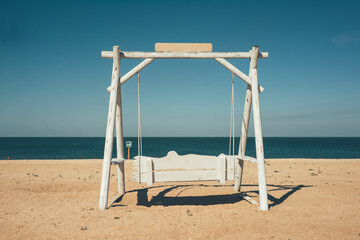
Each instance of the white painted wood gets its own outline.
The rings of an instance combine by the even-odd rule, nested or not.
[[[226,160],[225,165],[225,180],[234,180],[234,157],[231,155],[220,154],[218,157],[219,158],[224,158]],[[234,156],[237,157],[239,156]]]
[[[257,159],[249,156],[240,156],[236,155],[235,158],[235,162],[236,160],[240,160],[247,161],[253,163],[257,163]],[[227,160],[227,164],[232,164],[234,160],[233,161],[234,157],[231,155],[224,155],[224,156]],[[229,168],[232,169],[232,167]]]
[[[180,172],[185,174],[183,175],[180,174],[179,179],[178,181],[184,181],[182,182],[190,181],[194,181],[188,179],[187,180],[188,176],[194,176],[190,178],[192,179],[196,179],[199,177],[194,175],[195,174],[196,174],[200,171],[207,171],[205,172],[212,171],[211,176],[210,174],[211,179],[209,177],[205,180],[218,180],[220,179],[219,173],[219,169],[209,169],[207,170],[189,170],[177,171],[180,173]],[[147,174],[146,170],[139,175],[138,169],[134,167],[133,178],[134,182],[138,182],[139,184],[139,178],[141,179],[140,183],[147,182]],[[226,172],[225,176],[227,181],[228,180],[234,180],[234,169],[232,168],[227,168],[225,172]],[[152,173],[156,174],[159,172],[167,172],[172,173],[176,170],[172,170],[168,170],[155,172]],[[158,180],[155,182],[159,182]],[[208,174],[210,173],[205,173]],[[168,179],[167,182],[169,181]]]
[[[257,69],[255,68],[251,70],[252,90],[252,101],[253,109],[254,127],[255,135],[256,151],[256,155],[258,166],[258,180],[259,184],[260,206],[260,210],[264,211],[268,211],[268,203],[266,179],[265,170],[264,156],[262,131],[261,120],[260,108],[259,95],[258,91],[256,91],[256,87],[258,83],[257,73]]]
[[[242,160],[247,161],[253,163],[257,163],[257,159],[249,156],[243,156],[239,158]]]
[[[218,181],[219,179],[219,173],[218,169],[214,170],[203,170],[181,171],[163,171],[153,172],[154,176],[154,182],[178,182],[199,181]]]
[[[155,51],[159,51],[176,52],[211,52],[212,50],[212,44],[210,43],[155,43]]]
[[[146,160],[147,178],[147,184],[148,186],[152,186],[154,181],[153,180],[153,164],[152,159],[148,159]]]
[[[151,157],[153,162],[153,167],[154,171],[162,170],[177,169],[185,170],[200,169],[218,169],[218,157],[214,156],[204,155],[191,154],[180,156],[174,151],[170,151],[165,157],[161,158],[155,158]],[[145,163],[149,157],[141,156],[141,166],[143,166],[147,163]],[[137,155],[134,159],[138,159]],[[137,162],[133,163],[137,165]]]
[[[179,171],[175,170],[171,171],[171,170],[153,172],[154,178],[154,182],[161,182],[180,181],[184,182],[193,181],[218,181],[220,180],[219,171],[218,169],[214,170],[199,170]],[[146,173],[141,173],[140,179],[141,178],[142,179],[140,183],[146,183],[147,181],[147,173],[145,172]],[[136,182],[140,182],[136,179],[140,178],[138,176],[138,172],[134,172],[133,175],[133,180]],[[233,180],[233,175],[227,174],[226,175],[226,180]],[[229,170],[231,171],[234,169],[228,169],[225,171]],[[172,174],[177,174],[177,176],[176,177]]]
[[[258,205],[258,202],[253,199],[249,196],[241,194],[239,195],[248,202],[254,205]]]
[[[148,58],[144,60],[131,70],[122,77],[121,76],[120,83],[123,84],[132,77],[139,72],[148,65],[156,59],[153,58]]]
[[[247,87],[244,106],[243,112],[243,116],[241,124],[241,134],[238,153],[239,156],[245,156],[249,124],[251,110],[252,98],[251,85],[248,84]],[[235,163],[234,190],[239,192],[241,191],[241,187],[244,165],[244,160],[240,160]],[[256,68],[257,66],[257,58],[259,50],[259,47],[255,46],[253,46],[251,52],[250,50],[251,56],[250,60],[249,75],[250,75],[252,69]]]
[[[117,167],[118,177],[118,190],[119,194],[124,194],[125,192],[125,180],[124,157],[124,147],[123,132],[123,128],[122,107],[122,101],[121,84],[118,84],[117,96],[116,117],[115,125],[116,127],[116,141],[117,153],[117,157],[119,160]],[[119,78],[120,76],[120,60],[119,62]]]
[[[251,87],[252,86],[248,85],[246,90],[244,107],[243,114],[242,122],[241,127],[241,135],[239,147],[239,156],[243,156],[245,155],[245,151],[246,149],[248,132],[249,124],[251,110],[252,98]]]
[[[244,163],[244,160],[237,158],[235,159],[234,174],[234,191],[236,192],[240,192],[241,188],[242,179]]]
[[[223,58],[216,58],[214,59],[218,62],[248,84],[251,85],[250,79],[247,75],[242,72],[237,68]],[[120,79],[121,84],[125,83],[128,80],[148,65],[153,61],[156,59],[150,58],[146,59],[131,70]],[[265,89],[261,86],[259,86],[259,91],[261,94],[264,90]],[[107,89],[107,90],[110,94],[111,89],[111,85]]]
[[[138,183],[147,182],[147,176],[146,174],[147,170],[146,165],[148,158],[149,160],[152,158],[141,156],[142,157],[137,156],[135,158],[134,156],[133,167],[134,170],[133,175],[133,180]],[[141,164],[138,163],[141,161]]]
[[[112,164],[118,164],[125,161],[125,159],[113,158],[111,161]]]
[[[224,184],[226,180],[226,160],[225,156],[222,156],[218,158],[219,166],[219,182],[222,184]]]
[[[135,75],[143,69],[148,65],[156,59],[145,59],[122,77],[120,79],[120,83],[122,84],[124,83]],[[110,94],[111,90],[111,86],[110,85],[107,89],[107,90]]]
[[[197,179],[214,180],[220,180],[220,160],[223,159],[224,163],[222,163],[225,167],[225,172],[223,169],[222,171],[224,175],[223,179],[232,180],[233,178],[233,162],[233,158],[222,154],[217,157],[213,156],[189,154],[190,155],[179,156],[176,152],[172,151],[168,153],[168,155],[162,158],[153,158],[141,156],[140,161],[138,156],[136,156],[134,162],[134,169],[133,178],[135,182],[147,182],[147,169],[146,165],[149,159],[151,159],[155,178],[154,182],[163,181],[171,181],[165,178],[170,174],[165,174],[164,172],[174,173],[176,171],[183,173],[185,175],[178,175],[176,182],[177,181],[193,181]],[[139,161],[142,163],[139,165]],[[204,173],[201,171],[207,171]]]
[[[102,52],[102,56],[106,58],[113,57],[113,66],[112,83],[109,88],[110,97],[105,146],[101,187],[100,194],[99,209],[103,210],[107,207],[110,175],[110,166],[112,162],[118,163],[119,177],[124,171],[120,167],[123,162],[123,152],[121,157],[118,155],[116,159],[111,159],[113,144],[115,118],[116,116],[116,135],[121,137],[117,142],[117,146],[123,141],[122,134],[121,91],[121,84],[125,82],[157,58],[213,58],[243,80],[248,83],[246,95],[242,126],[241,138],[239,146],[239,155],[235,159],[236,163],[234,167],[234,157],[223,154],[217,157],[213,156],[205,156],[192,154],[183,156],[169,156],[160,159],[145,157],[134,161],[135,167],[134,180],[138,182],[146,182],[151,186],[153,182],[218,180],[221,182],[234,179],[235,174],[235,190],[240,191],[244,160],[258,164],[258,170],[260,201],[260,209],[264,211],[268,210],[263,144],[259,98],[259,92],[265,90],[258,84],[257,73],[257,58],[268,58],[268,53],[259,53],[258,47],[254,46],[250,52],[227,52],[223,53],[219,52],[215,53],[195,52],[121,52],[116,45],[111,52]],[[246,142],[248,132],[251,104],[253,108],[255,136],[256,142],[256,159],[251,157],[245,156]],[[121,78],[120,77],[120,58],[147,58]],[[246,75],[223,58],[250,58],[250,67],[249,76]],[[114,114],[120,112],[120,116]],[[118,153],[122,154],[118,147]],[[158,170],[154,170],[155,165]],[[119,182],[119,192],[121,187]]]
[[[242,72],[237,68],[226,60],[222,58],[216,58],[214,59],[226,68],[237,76],[248,84],[251,85],[251,83],[250,79],[247,75]],[[260,93],[264,91],[264,88],[261,86],[258,87]]]
[[[110,94],[109,106],[107,122],[106,135],[104,154],[103,167],[102,173],[100,195],[99,206],[99,210],[105,210],[107,206],[108,201],[108,197],[110,176],[110,169],[112,156],[114,133],[115,117],[117,102],[117,92],[119,83],[120,73],[120,68],[119,70],[120,62],[119,46],[114,46],[113,49],[114,54],[113,59],[113,65],[112,78],[111,82],[112,90]]]
[[[225,172],[226,180],[233,180],[234,178],[234,157],[232,155],[228,155],[222,154],[217,157],[222,158],[220,157],[225,158],[226,162],[225,163]]]
[[[251,58],[251,52],[140,52],[120,51],[120,58],[140,59],[149,58],[156,58],[154,59],[161,58],[166,59],[175,58],[179,58],[200,59],[223,58]],[[104,58],[112,58],[112,51],[102,51],[100,55]],[[268,52],[260,52],[258,58],[268,58]]]
[[[148,182],[148,171],[147,167],[150,160],[152,161],[152,169],[154,176],[154,182],[165,181],[192,181],[195,179],[218,180],[223,183],[227,180],[234,180],[234,160],[233,155],[226,155],[222,154],[217,157],[211,156],[191,154],[180,156],[174,151],[170,151],[167,156],[160,158],[154,158],[143,156],[139,159],[139,155],[135,157],[133,162],[134,168],[133,178],[135,182]],[[256,164],[256,158],[245,156],[241,157],[235,155],[235,159],[242,159]],[[165,178],[175,172],[179,172],[176,178],[171,177],[171,180]],[[206,174],[200,176],[196,174]],[[202,171],[211,171],[204,173]],[[179,173],[185,174],[183,176]],[[139,167],[140,160],[141,162]]]
[[[233,166],[232,168],[228,168],[227,166],[226,171],[226,180],[234,180],[234,170]]]
[[[249,73],[249,77],[251,73],[250,69],[251,70],[255,68],[257,68],[257,64],[259,56],[259,47],[257,46],[253,46],[251,50],[250,51],[251,57],[250,55],[250,60]]]

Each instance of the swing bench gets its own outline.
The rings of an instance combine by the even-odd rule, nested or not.
[[[140,183],[145,183],[149,186],[156,182],[210,181],[215,180],[224,183],[228,180],[234,180],[234,190],[240,192],[244,161],[249,161],[258,165],[260,209],[264,211],[268,210],[263,144],[259,100],[259,93],[265,89],[258,84],[257,73],[257,58],[267,58],[268,52],[259,53],[259,47],[255,46],[248,52],[212,52],[212,44],[192,43],[155,43],[155,52],[127,52],[119,50],[119,46],[114,46],[112,52],[102,51],[102,58],[113,58],[113,68],[111,86],[107,89],[110,94],[110,99],[107,126],[100,194],[99,209],[103,210],[107,208],[110,177],[110,165],[115,163],[118,167],[118,190],[120,195],[125,194],[123,133],[121,93],[121,85],[137,74],[138,82],[138,154],[133,161],[134,166],[133,181]],[[170,59],[174,58],[207,59],[212,58],[232,72],[232,85],[229,155],[222,154],[214,156],[191,154],[180,156],[174,151],[170,151],[165,157],[159,158],[144,156],[142,154],[141,115],[140,106],[140,71],[156,59]],[[248,83],[245,101],[238,155],[235,154],[234,119],[234,75]],[[256,149],[256,158],[245,156],[247,138],[251,106],[253,106],[253,113]],[[120,78],[120,58],[146,59]],[[224,58],[250,58],[249,76],[243,73],[232,64]],[[116,127],[116,136],[117,158],[112,158],[114,131]]]
[[[228,180],[234,180],[234,160],[238,160],[241,159],[237,156],[221,154],[217,156],[190,154],[180,156],[174,151],[170,151],[164,158],[158,158],[142,156],[136,156],[133,161],[134,167],[133,179],[135,182],[142,183],[146,182],[149,187],[155,182],[175,182],[198,181],[209,181],[216,180],[223,184]],[[253,162],[257,160],[247,156],[246,160]]]

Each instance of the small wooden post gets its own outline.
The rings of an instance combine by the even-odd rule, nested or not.
[[[243,114],[243,118],[241,126],[241,135],[240,139],[238,155],[241,157],[245,156],[247,140],[249,123],[251,110],[252,98],[251,87],[249,84],[247,87],[244,107]],[[235,170],[234,185],[234,190],[240,192],[241,188],[242,178],[244,165],[244,161],[239,159],[240,160],[235,160],[235,167],[234,172]],[[251,70],[257,67],[257,62],[259,51],[259,47],[255,46],[253,46],[251,52],[250,64],[249,71],[249,77],[251,73]]]
[[[257,68],[252,69],[250,77],[252,81],[252,94],[253,104],[252,102],[253,107],[254,129],[255,133],[256,153],[257,162],[258,166],[258,180],[259,184],[260,206],[260,210],[264,211],[268,211],[268,202],[267,191],[266,180],[265,169],[264,156],[263,141],[261,121],[259,94],[257,90],[258,83],[257,72]]]
[[[116,113],[116,134],[117,158],[120,159],[124,159],[124,149],[123,132],[123,128],[122,109],[122,105],[121,84],[118,84],[117,100]],[[124,165],[124,161],[120,161],[117,166],[118,176],[118,191],[120,195],[124,194],[125,192],[125,176]],[[119,74],[119,79],[120,77],[120,59],[118,62]]]
[[[119,70],[120,62],[120,55],[118,46],[113,46],[113,66],[111,86],[108,115],[107,121],[106,136],[104,154],[103,167],[101,183],[100,195],[99,206],[99,210],[105,210],[107,206],[108,201],[108,197],[110,177],[110,169],[112,156],[114,133],[115,117],[117,102],[117,98],[118,88],[120,77],[120,68]]]

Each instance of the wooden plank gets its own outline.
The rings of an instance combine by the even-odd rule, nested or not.
[[[192,171],[167,171],[153,172],[154,178],[154,182],[177,182],[196,181],[204,181],[219,180],[219,171],[217,170],[194,170]]]
[[[226,180],[234,180],[234,168],[227,168],[226,171]]]
[[[160,52],[166,51],[169,52],[212,52],[212,44],[210,43],[155,43],[155,51]]]
[[[258,205],[257,201],[256,201],[249,196],[241,194],[240,195],[241,197],[248,202],[254,205]]]
[[[226,180],[226,158],[225,156],[221,156],[220,158],[219,156],[219,182],[222,184],[224,184]]]
[[[137,59],[153,58],[158,59],[177,59],[175,58],[182,59],[201,59],[228,58],[232,58],[236,59],[241,58],[251,58],[251,52],[140,52],[124,51],[120,51],[120,58]],[[100,55],[104,58],[112,58],[112,51],[102,51]],[[258,58],[268,58],[268,52],[262,52],[258,54]]]
[[[147,180],[147,184],[148,186],[152,186],[153,182],[154,182],[153,177],[153,163],[151,158],[146,160],[146,167],[147,171],[146,172]]]
[[[219,169],[221,158],[222,158],[227,162],[224,162],[225,166],[225,171],[223,170],[225,175],[225,179],[230,180],[234,180],[234,160],[233,156],[226,155],[222,154],[217,157],[213,156],[191,154],[182,156],[177,155],[176,152],[170,151],[166,157],[162,158],[152,158],[144,156],[141,156],[141,164],[139,164],[139,157],[137,156],[135,157],[133,162],[134,166],[133,180],[136,182],[147,182],[147,171],[146,165],[150,158],[153,162],[153,171],[165,171],[172,172],[176,170],[183,170],[181,172],[185,174],[184,177],[186,176],[186,171],[207,170],[215,170],[219,171]],[[184,179],[185,182],[190,180]],[[216,179],[219,180],[219,178]]]
[[[234,180],[234,157],[231,155],[222,155],[225,157],[226,161],[226,180]],[[235,161],[237,157],[238,156],[235,156]],[[220,156],[222,156],[221,154]]]
[[[201,155],[191,154],[180,156],[175,151],[170,151],[165,157],[161,158],[152,158],[153,162],[153,169],[154,171],[174,169],[188,170],[205,169],[218,169],[218,164],[219,158],[215,156]],[[151,157],[142,156],[140,165],[145,166],[147,159]],[[138,156],[134,158],[138,160]],[[136,164],[138,163],[133,163]]]
[[[153,172],[153,182],[182,182],[209,181],[219,181],[219,175],[218,170],[195,170],[191,171],[169,171],[157,172]],[[147,179],[147,177],[146,173],[142,173],[140,178],[143,180],[139,183],[147,183],[146,177]]]

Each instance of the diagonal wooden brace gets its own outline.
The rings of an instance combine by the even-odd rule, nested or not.
[[[237,68],[233,65],[223,58],[216,58],[214,59],[226,68],[237,76],[244,81],[249,85],[251,86],[251,84],[252,84],[250,79],[249,76],[248,76],[242,72]],[[264,90],[264,89],[262,86],[258,85],[258,90],[261,94]]]

